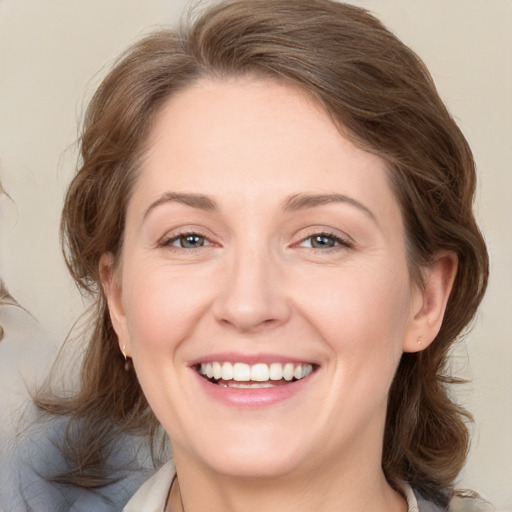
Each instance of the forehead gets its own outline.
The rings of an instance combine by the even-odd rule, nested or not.
[[[227,193],[248,205],[251,201],[281,201],[283,197],[304,192],[349,194],[362,202],[368,202],[378,208],[396,207],[396,201],[388,184],[386,164],[382,159],[361,149],[341,134],[323,108],[307,93],[297,87],[270,80],[244,77],[225,80],[202,80],[176,93],[166,102],[156,118],[147,143],[147,150],[136,190],[142,191],[149,201],[164,192],[195,192],[223,198]]]
[[[287,142],[296,142],[302,137],[307,136],[309,150],[318,145],[326,131],[337,133],[334,126],[319,104],[306,92],[293,85],[282,83],[272,79],[262,79],[251,77],[235,77],[224,80],[204,79],[171,96],[157,116],[149,139],[150,157],[162,156],[161,150],[168,152],[168,144],[173,142],[173,149],[183,156],[181,149],[188,150],[191,142],[196,142],[196,151],[215,153],[218,158],[223,150],[226,159],[236,156],[235,151],[245,151],[247,156],[254,152],[258,143],[262,149],[271,150],[274,157],[285,151]],[[310,137],[321,125],[325,129],[316,137]],[[296,153],[307,147],[295,146]],[[264,153],[257,152],[263,159]]]

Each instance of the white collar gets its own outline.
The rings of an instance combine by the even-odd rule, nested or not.
[[[123,509],[123,512],[164,512],[171,483],[176,471],[174,461],[171,459],[140,487]]]

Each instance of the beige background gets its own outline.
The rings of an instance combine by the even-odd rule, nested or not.
[[[26,397],[25,387],[47,372],[49,363],[83,305],[64,269],[58,241],[58,223],[64,189],[71,176],[76,155],[73,145],[82,109],[112,58],[146,30],[176,20],[185,4],[184,0],[0,0],[0,176],[13,201],[0,197],[0,272],[11,292],[35,317],[9,306],[0,308],[0,320],[7,333],[0,345],[0,433],[9,434],[19,406]],[[475,415],[474,439],[469,461],[459,483],[480,491],[500,508],[512,508],[512,337],[509,322],[512,312],[512,244],[511,240],[512,200],[512,0],[352,0],[374,12],[425,60],[435,79],[442,96],[473,146],[480,173],[480,185],[477,201],[478,217],[488,240],[492,262],[492,275],[489,290],[474,330],[458,348],[453,358],[457,374],[471,378],[473,383],[458,391],[459,398]]]

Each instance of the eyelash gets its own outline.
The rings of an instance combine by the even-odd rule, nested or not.
[[[207,245],[212,245],[208,238],[200,233],[195,231],[191,231],[187,232],[182,232],[168,238],[164,238],[158,245],[159,247],[166,248],[172,250],[186,250],[199,249],[204,247],[204,242],[207,242]],[[173,243],[181,239],[185,239],[188,237],[197,237],[203,239],[203,245],[198,247],[194,247],[188,248],[180,246],[174,246]]]
[[[335,245],[329,247],[321,248],[316,248],[311,246],[304,248],[316,251],[321,251],[325,252],[342,248],[353,248],[353,244],[346,239],[339,236],[330,232],[322,231],[323,232],[314,233],[306,237],[300,241],[298,245],[302,244],[308,240],[318,239],[322,238],[325,239],[329,239],[333,241]]]
[[[167,248],[171,250],[191,250],[200,249],[205,246],[214,245],[208,239],[207,237],[196,231],[189,231],[180,233],[168,238],[163,239],[158,245],[160,247]],[[314,251],[320,251],[325,252],[335,250],[340,247],[345,248],[353,248],[353,244],[346,239],[332,233],[324,231],[320,232],[314,233],[302,239],[296,246],[301,246],[308,240],[312,242],[315,239],[328,239],[333,241],[334,245],[322,248],[310,246],[305,248]],[[203,243],[197,247],[186,247],[172,245],[177,241],[186,239],[188,237],[196,237],[202,239]]]

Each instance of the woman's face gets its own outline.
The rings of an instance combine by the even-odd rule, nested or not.
[[[388,391],[404,347],[416,342],[415,314],[421,307],[421,293],[412,285],[408,271],[401,211],[388,183],[384,161],[358,148],[341,135],[329,118],[306,94],[292,87],[265,80],[244,78],[227,81],[202,81],[172,96],[160,113],[150,135],[147,154],[127,209],[125,237],[118,283],[109,293],[109,304],[120,344],[133,359],[136,373],[153,411],[169,434],[176,458],[227,475],[281,475],[322,468],[326,460],[349,467],[361,459],[380,457]]]

